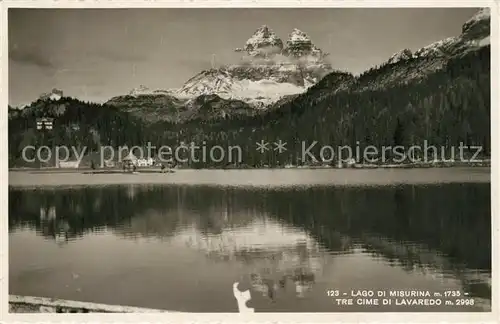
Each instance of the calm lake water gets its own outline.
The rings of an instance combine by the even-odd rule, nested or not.
[[[330,312],[347,311],[482,311],[491,309],[491,227],[489,183],[435,183],[426,185],[400,184],[396,186],[324,186],[301,188],[246,188],[213,186],[144,184],[35,189],[9,188],[9,288],[11,294],[37,296],[192,312],[238,312],[232,289],[233,282],[240,282],[239,290],[250,290],[252,299],[247,305],[258,311]],[[349,294],[355,289],[427,290],[431,292],[459,291],[474,299],[474,306],[406,307],[392,305],[387,307],[337,305],[326,291],[335,290]]]

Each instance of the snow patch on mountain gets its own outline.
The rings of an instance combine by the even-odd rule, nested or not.
[[[240,100],[248,103],[258,108],[271,103],[280,99],[282,96],[304,92],[306,88],[289,82],[280,82],[272,78],[253,80],[249,78],[245,78],[239,79],[225,70],[211,70],[203,72],[186,82],[183,87],[176,92],[176,96],[185,98],[192,97],[196,97],[202,95],[216,94],[222,98],[227,99]]]
[[[443,54],[445,49],[446,49],[451,45],[455,44],[456,42],[460,40],[460,37],[450,37],[445,39],[437,41],[426,46],[416,51],[415,50],[414,56],[417,57],[438,56]]]
[[[299,29],[295,29],[291,32],[284,48],[281,40],[268,26],[263,25],[247,41],[244,47],[236,51],[246,52],[239,64],[230,65],[211,70],[203,71],[187,81],[175,94],[181,97],[195,97],[201,95],[216,94],[223,98],[238,99],[258,107],[272,103],[284,96],[301,93],[317,82],[325,75],[333,71],[332,67],[322,59],[327,55],[313,44],[310,37]]]
[[[296,94],[304,92],[306,88],[289,83],[281,83],[271,80],[264,79],[256,81],[246,80],[237,81],[233,86],[232,91],[226,99],[239,99],[249,103],[257,107],[261,107],[272,103],[278,100],[282,97],[286,95]]]
[[[488,37],[485,37],[481,39],[476,41],[476,46],[480,47],[485,46],[487,46],[491,44],[490,40],[490,36],[486,36]]]

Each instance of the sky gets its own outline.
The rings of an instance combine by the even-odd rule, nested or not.
[[[27,104],[55,88],[63,90],[65,95],[88,101],[103,102],[114,96],[126,94],[141,84],[153,89],[179,88],[187,80],[202,70],[210,68],[213,56],[217,65],[237,63],[241,56],[232,50],[242,46],[260,25],[266,24],[285,42],[293,28],[298,28],[308,34],[316,46],[330,54],[328,59],[334,68],[357,74],[385,61],[394,53],[405,48],[415,50],[438,40],[460,34],[462,24],[476,12],[476,8],[392,8],[272,9],[96,9],[21,9],[15,8],[8,11],[9,75],[9,105],[16,106]]]

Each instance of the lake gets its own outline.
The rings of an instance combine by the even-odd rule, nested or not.
[[[180,176],[172,183],[101,183],[92,177],[93,185],[67,186],[69,181],[46,187],[28,187],[29,180],[15,180],[16,174],[10,174],[9,200],[9,294],[38,296],[190,312],[238,312],[232,289],[233,282],[239,282],[240,291],[249,289],[253,299],[246,304],[257,312],[425,311],[491,311],[491,222],[489,173],[480,175],[478,170],[441,170],[444,178],[440,181],[438,170],[386,170],[386,179],[376,170],[351,170],[352,186],[346,173],[316,171],[318,183],[307,181],[306,185],[270,186],[234,185],[234,180],[225,179],[227,186],[210,183],[182,183]],[[355,290],[400,291],[459,292],[465,300],[474,300],[474,306],[403,306],[338,305],[329,292],[336,291],[350,295]],[[259,171],[245,171],[250,177],[247,182],[265,181],[266,176]],[[283,183],[303,170],[288,170],[289,177],[281,175]],[[457,181],[452,181],[449,172],[455,172]],[[362,174],[369,186],[361,184]],[[411,179],[429,179],[428,183]]]

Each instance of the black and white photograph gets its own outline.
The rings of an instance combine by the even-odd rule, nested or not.
[[[488,313],[496,309],[492,279],[494,249],[491,188],[492,116],[492,70],[491,22],[497,8],[480,7],[232,8],[64,8],[8,7],[5,58],[8,62],[8,79],[3,81],[8,104],[8,150],[8,216],[6,260],[8,267],[8,313],[16,313],[438,313]]]

